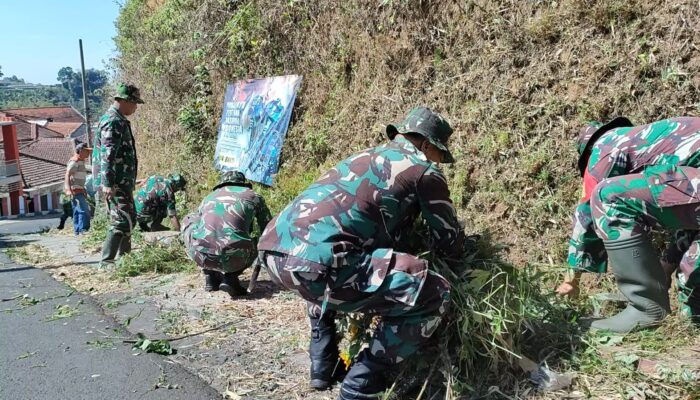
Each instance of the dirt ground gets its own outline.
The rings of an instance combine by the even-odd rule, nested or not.
[[[167,359],[183,366],[201,377],[228,399],[336,399],[338,389],[322,392],[313,391],[307,383],[309,361],[307,353],[308,331],[303,302],[289,292],[279,290],[269,279],[265,271],[261,271],[257,287],[251,295],[233,300],[223,292],[204,293],[202,275],[197,272],[166,274],[148,274],[121,280],[115,278],[113,272],[97,268],[95,262],[97,249],[92,249],[92,254],[79,253],[80,242],[73,236],[55,233],[22,237],[26,242],[22,255],[22,261],[50,271],[54,277],[81,292],[91,294],[105,312],[124,325],[134,335],[140,333],[151,339],[167,338],[178,352]],[[671,321],[654,334],[623,339],[617,336],[604,337],[589,350],[597,353],[597,361],[616,366],[610,372],[615,378],[600,373],[602,366],[591,365],[589,370],[568,371],[574,379],[574,384],[564,390],[538,394],[524,376],[520,392],[513,394],[501,393],[496,386],[484,399],[631,399],[635,400],[658,399],[692,400],[694,395],[675,389],[674,382],[688,379],[687,373],[700,378],[700,337],[679,341],[678,334],[684,331]],[[113,343],[130,338],[104,337],[105,343]],[[159,386],[176,390],[177,382],[167,382]],[[243,285],[247,285],[251,271],[246,271],[241,278]],[[654,391],[665,387],[669,389],[662,394]]]

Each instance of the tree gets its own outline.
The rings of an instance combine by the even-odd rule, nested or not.
[[[80,72],[74,70],[70,67],[63,67],[58,72],[57,79],[65,89],[69,91],[73,100],[77,102],[81,101],[83,96],[82,79]],[[86,72],[86,83],[88,90],[87,96],[89,100],[100,102],[104,87],[108,82],[108,76],[105,71],[93,69],[88,69]]]
[[[0,66],[0,77],[1,79],[3,75],[2,70],[2,66]]]

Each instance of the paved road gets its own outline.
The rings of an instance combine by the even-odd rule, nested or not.
[[[58,226],[60,218],[59,219],[59,214],[49,214],[49,215],[26,218],[8,219],[0,220],[0,234],[21,234],[45,231],[51,228]]]
[[[32,400],[37,399],[75,400],[86,399],[220,399],[221,395],[200,379],[165,357],[153,354],[138,354],[118,338],[130,336],[125,329],[103,314],[99,308],[89,297],[74,293],[66,286],[56,281],[43,271],[29,266],[14,264],[4,253],[0,253],[0,326],[0,399]],[[29,233],[28,221],[8,225],[3,220],[1,226],[3,233]],[[14,244],[6,235],[0,235],[0,247]],[[52,222],[40,219],[33,224],[35,230]],[[23,294],[35,301],[6,300]]]

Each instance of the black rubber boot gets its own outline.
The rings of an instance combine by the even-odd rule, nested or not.
[[[238,276],[241,273],[224,273],[223,278],[219,286],[219,290],[223,291],[227,293],[232,297],[242,296],[248,294],[247,290],[241,285]]]
[[[121,245],[122,239],[124,238],[124,234],[118,231],[108,230],[107,234],[102,250],[102,256],[100,265],[104,267],[109,265],[114,264],[117,253]]]
[[[147,223],[145,222],[140,222],[139,220],[138,224],[141,230],[141,231],[146,232],[150,232],[150,229]]]
[[[61,230],[63,230],[65,226],[65,223],[68,217],[64,215],[63,214],[60,218],[60,220],[59,224],[56,229]]]
[[[127,235],[125,234],[121,240],[118,252],[118,256],[121,257],[131,252],[131,234]]]
[[[220,287],[221,281],[221,274],[217,271],[205,269],[204,268],[203,273],[205,277],[205,286],[204,290],[207,292],[218,291]]]
[[[378,400],[387,388],[387,382],[384,373],[391,365],[388,361],[375,359],[371,354],[368,349],[364,349],[358,356],[357,360],[352,366],[343,380],[340,390],[338,400]]]
[[[339,350],[337,344],[337,340],[335,318],[335,312],[328,312],[321,318],[310,318],[310,322],[312,330],[309,348],[309,354],[311,363],[310,370],[310,386],[317,390],[325,390],[331,387],[345,372],[343,363],[339,356]]]
[[[625,310],[609,318],[593,322],[591,328],[595,330],[607,330],[619,333],[626,333],[645,328],[658,325],[670,312],[669,295],[666,286],[666,275],[650,241],[644,234],[629,239],[605,241],[605,246],[620,292],[629,300],[629,304]]]

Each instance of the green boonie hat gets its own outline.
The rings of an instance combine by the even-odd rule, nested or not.
[[[424,137],[433,145],[445,153],[442,162],[447,163],[453,163],[454,159],[447,147],[447,143],[453,131],[448,122],[439,114],[424,106],[418,106],[411,110],[402,123],[386,125],[386,134],[391,141],[398,134],[415,133]]]
[[[178,174],[172,174],[169,178],[169,179],[175,187],[175,188],[180,189],[180,190],[185,188],[186,184],[186,180],[182,175]]]
[[[591,152],[596,141],[605,133],[613,129],[624,127],[631,127],[635,125],[626,117],[617,117],[606,124],[602,124],[601,122],[593,121],[590,122],[580,131],[577,142],[577,150],[579,154],[578,166],[581,176],[583,177]]]
[[[244,174],[238,171],[233,170],[231,171],[226,171],[222,173],[218,184],[212,189],[215,190],[221,187],[226,186],[232,185],[239,186],[244,186],[252,189],[252,183],[248,182]]]
[[[128,85],[124,83],[119,83],[116,88],[114,99],[121,99],[130,102],[140,104],[144,104],[144,101],[140,97],[140,91],[137,87],[132,85]]]

